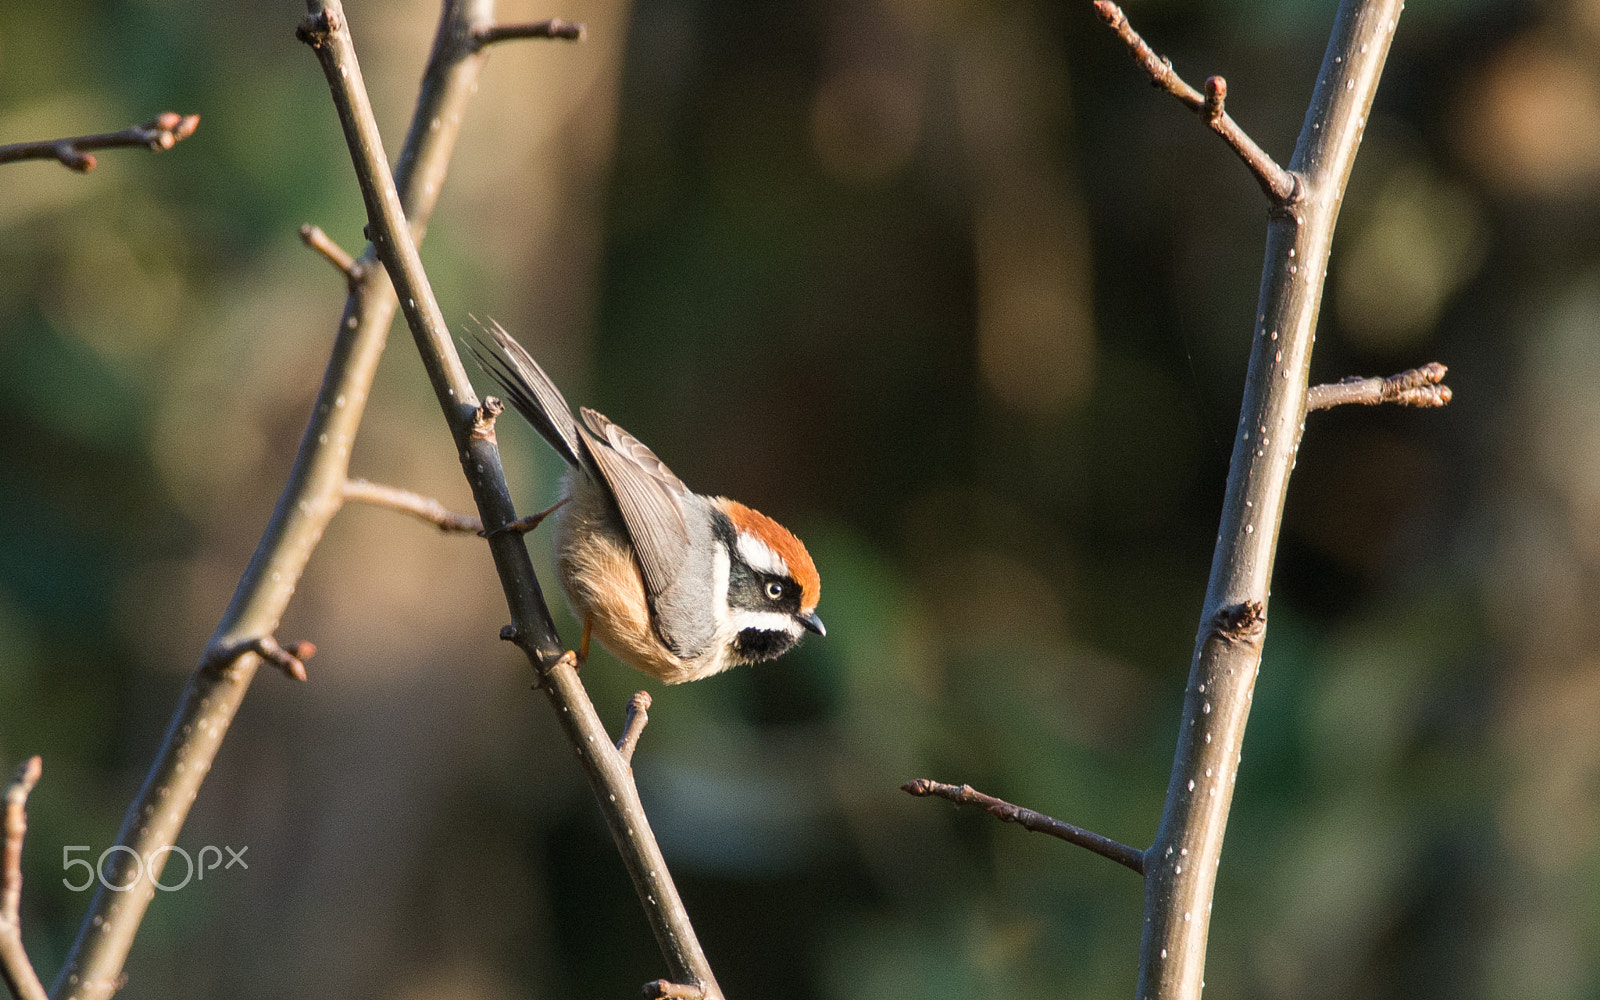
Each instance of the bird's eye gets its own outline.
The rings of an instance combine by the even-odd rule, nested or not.
[[[775,582],[769,582],[766,586],[765,591],[768,598],[775,601],[779,599],[783,596],[784,590],[782,584]]]

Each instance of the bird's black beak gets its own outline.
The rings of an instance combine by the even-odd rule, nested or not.
[[[826,636],[826,629],[821,619],[814,613],[796,616],[798,620],[802,625],[807,630],[824,637]]]

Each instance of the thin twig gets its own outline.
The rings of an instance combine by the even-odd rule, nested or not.
[[[627,707],[623,736],[618,740],[617,748],[624,761],[630,763],[649,718],[648,710],[653,700],[648,692],[643,690],[636,692],[630,699]]]
[[[193,134],[199,123],[199,115],[182,115],[172,112],[165,112],[152,121],[117,132],[5,145],[0,145],[0,164],[27,160],[54,159],[71,169],[80,172],[88,172],[96,166],[98,159],[86,150],[126,147],[143,147],[153,151],[164,151]]]
[[[627,764],[612,743],[577,675],[576,654],[563,650],[521,534],[494,530],[516,519],[494,435],[475,432],[482,424],[477,398],[423,268],[397,198],[343,9],[337,0],[308,0],[308,14],[297,35],[314,50],[326,77],[352,157],[376,250],[396,289],[479,510],[512,618],[507,634],[527,655],[567,737],[582,763],[674,981],[696,985],[712,1000],[722,996],[657,844]]]
[[[223,649],[272,633],[285,611],[310,557],[341,502],[350,454],[397,304],[383,268],[369,266],[346,300],[325,373],[292,469],[266,529],[207,650]],[[194,671],[169,724],[160,750],[123,820],[116,842],[140,858],[165,859],[175,841],[261,661],[255,655],[242,656],[221,670],[208,669],[209,651]],[[474,90],[484,58],[467,40],[477,28],[493,23],[493,0],[446,0],[407,136],[395,174],[414,239],[421,240],[442,188],[466,105]],[[102,886],[95,894],[53,990],[56,999],[104,1000],[118,987],[126,959],[153,893],[108,891]],[[112,885],[126,881],[126,873],[109,872]],[[360,260],[368,264],[375,258],[370,247]],[[118,851],[109,868],[128,855]]]
[[[519,518],[492,530],[482,530],[478,533],[487,537],[491,534],[504,533],[508,532],[520,535],[529,533],[537,529],[544,520],[564,505],[569,502],[570,498],[563,498],[546,509]]]
[[[1156,53],[1132,27],[1122,9],[1111,0],[1095,0],[1095,8],[1104,22],[1114,30],[1155,86],[1165,90],[1196,113],[1229,145],[1252,172],[1264,191],[1275,204],[1282,205],[1293,200],[1297,192],[1296,179],[1293,173],[1281,167],[1227,114],[1224,106],[1227,88],[1225,80],[1217,75],[1206,80],[1207,93],[1203,95],[1183,80],[1173,68],[1170,60]]]
[[[496,25],[480,29],[472,36],[479,47],[503,41],[521,39],[552,39],[580,41],[586,37],[586,26],[581,23],[567,21],[558,18],[537,22],[508,25]]]
[[[1404,0],[1341,0],[1310,104],[1289,169],[1297,183],[1292,199],[1281,194],[1269,218],[1256,325],[1207,592],[1200,616],[1174,760],[1158,832],[1146,856],[1145,905],[1137,996],[1150,1000],[1199,1000],[1203,983],[1206,940],[1223,838],[1237,775],[1241,747],[1264,642],[1271,574],[1289,480],[1303,431],[1310,360],[1337,214]],[[1209,102],[1219,121],[1224,88],[1216,84]],[[1100,0],[1102,17],[1116,8]],[[1147,51],[1131,44],[1143,63]],[[1125,41],[1137,37],[1119,27]]]
[[[656,980],[645,984],[641,991],[645,1000],[705,1000],[706,992],[698,986],[675,983],[667,980]]]
[[[477,517],[452,511],[437,500],[411,491],[370,482],[358,477],[344,482],[344,499],[401,511],[434,525],[445,532],[476,533],[482,531],[482,524]]]
[[[1453,397],[1452,389],[1442,384],[1447,372],[1446,366],[1437,362],[1432,363],[1385,378],[1351,376],[1337,383],[1313,386],[1308,391],[1306,407],[1309,412],[1349,404],[1374,405],[1392,403],[1403,406],[1429,408],[1446,406]]]
[[[958,804],[978,805],[1003,822],[1015,823],[1030,831],[1046,834],[1081,847],[1124,866],[1139,874],[1144,875],[1145,852],[1080,827],[977,791],[967,784],[956,785],[925,779],[916,779],[901,786],[902,790],[916,797],[940,797]]]
[[[352,256],[340,246],[319,227],[309,224],[300,226],[299,235],[306,245],[320,254],[340,272],[352,287],[360,281],[365,273],[366,265]]]
[[[40,756],[33,756],[20,766],[5,793],[4,806],[4,835],[3,852],[0,856],[0,974],[15,1000],[47,1000],[47,994],[28,957],[21,936],[20,905],[22,883],[21,858],[26,829],[26,801],[41,775],[42,765]]]

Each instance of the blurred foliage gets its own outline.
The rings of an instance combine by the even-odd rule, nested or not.
[[[781,661],[657,694],[637,763],[642,792],[723,987],[736,998],[1127,996],[1133,985],[1142,892],[1126,871],[1050,840],[896,790],[916,775],[963,782],[1140,845],[1153,835],[1215,526],[1259,275],[1263,207],[1253,181],[1188,113],[1147,86],[1085,2],[583,0],[556,11],[507,0],[507,20],[559,15],[589,22],[584,45],[508,45],[493,54],[423,255],[448,316],[496,315],[543,359],[569,394],[635,430],[698,489],[739,497],[794,527],[817,556],[829,635]],[[1335,411],[1311,419],[1282,534],[1266,652],[1218,888],[1207,980],[1213,993],[1250,997],[1585,997],[1600,991],[1600,638],[1592,611],[1600,597],[1600,1],[1440,0],[1406,12],[1344,208],[1314,369],[1323,380],[1445,361],[1457,401],[1444,412]],[[59,965],[87,898],[61,887],[61,846],[105,847],[270,511],[315,388],[344,291],[294,235],[309,220],[358,250],[361,206],[319,72],[292,36],[296,4],[0,3],[0,142],[117,129],[167,109],[203,115],[197,135],[162,156],[112,150],[87,177],[42,163],[0,169],[0,764],[44,754],[26,860],[25,935],[46,980]],[[321,646],[307,687],[261,676],[179,843],[248,845],[249,870],[219,871],[155,902],[118,996],[629,996],[663,969],[611,843],[523,663],[494,639],[504,607],[481,549],[379,511],[351,508],[329,530],[282,631]],[[1266,148],[1288,158],[1331,22],[1333,0],[1147,0],[1129,7],[1136,26],[1192,80],[1225,74],[1233,113]],[[443,427],[402,330],[380,372],[353,471],[468,505]],[[397,149],[437,12],[430,0],[348,8],[391,151]],[[548,503],[558,463],[524,427],[501,435],[525,507]],[[616,722],[640,679],[599,656],[585,674],[603,714]]]

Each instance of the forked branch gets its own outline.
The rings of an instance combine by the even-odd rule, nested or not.
[[[21,937],[20,904],[22,883],[21,856],[26,830],[26,801],[41,775],[41,758],[35,755],[20,766],[6,791],[4,801],[4,831],[3,852],[0,856],[0,974],[15,1000],[47,1000],[47,995],[28,957]]]
[[[903,791],[918,797],[936,796],[960,804],[978,805],[1003,822],[1015,823],[1030,831],[1042,833],[1086,849],[1143,875],[1145,867],[1145,852],[1080,827],[982,793],[965,784],[955,785],[924,779],[916,779],[901,786]]]
[[[1095,7],[1102,20],[1117,33],[1136,62],[1150,78],[1153,85],[1165,90],[1200,116],[1235,152],[1250,170],[1274,204],[1288,204],[1297,194],[1297,184],[1294,173],[1283,168],[1252,139],[1225,110],[1227,83],[1221,76],[1212,76],[1205,81],[1206,91],[1203,95],[1179,76],[1168,59],[1156,53],[1132,27],[1123,10],[1113,0],[1096,0]]]
[[[172,112],[165,112],[152,121],[117,132],[5,145],[0,145],[0,164],[29,160],[53,159],[77,172],[88,172],[96,166],[98,160],[88,150],[130,147],[142,147],[157,152],[167,150],[194,133],[200,121],[199,115],[182,115]]]

